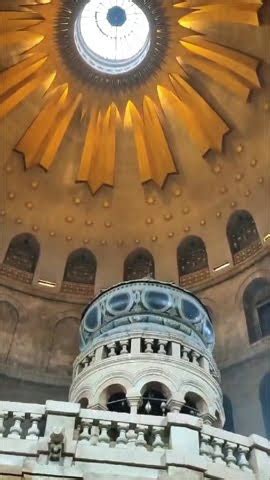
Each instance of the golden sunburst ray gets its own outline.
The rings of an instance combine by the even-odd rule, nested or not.
[[[120,130],[120,135],[125,135],[126,128],[133,131],[141,182],[153,181],[161,188],[169,175],[177,172],[174,155],[167,138],[168,109],[172,110],[203,156],[209,150],[222,151],[223,136],[230,130],[221,117],[194,87],[193,77],[198,72],[215,79],[215,81],[245,101],[252,89],[260,87],[257,71],[258,60],[207,37],[207,27],[221,23],[234,23],[255,26],[259,25],[258,12],[262,4],[261,0],[185,0],[174,4],[165,0],[155,0],[153,7],[154,17],[152,54],[133,71],[127,74],[113,75],[102,74],[91,67],[82,58],[74,42],[74,19],[78,12],[78,3],[69,0],[4,0],[0,8],[0,38],[4,41],[0,51],[0,61],[2,68],[0,75],[0,117],[5,116],[22,102],[35,90],[42,87],[47,94],[38,114],[15,147],[24,156],[26,168],[40,165],[46,170],[50,168],[57,157],[58,150],[76,112],[80,112],[81,127],[87,123],[77,180],[87,182],[94,195],[103,185],[114,186],[117,132],[120,120],[124,128]],[[136,4],[143,9],[147,5],[147,16],[152,14],[152,3],[136,0]]]

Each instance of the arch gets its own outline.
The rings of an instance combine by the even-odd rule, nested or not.
[[[88,295],[93,296],[97,266],[97,262],[95,257],[93,253],[89,250],[84,248],[80,248],[72,252],[69,256],[66,263],[62,286],[62,291],[81,295]]]
[[[228,396],[224,394],[223,397],[223,406],[225,414],[225,423],[223,428],[228,431],[235,433],[234,419],[232,402]]]
[[[260,388],[259,393],[262,411],[265,429],[265,432],[268,439],[270,439],[270,401],[269,403],[270,395],[270,372],[268,372],[263,378],[260,383]]]
[[[195,391],[188,391],[185,395],[184,399],[186,404],[182,407],[181,412],[186,414],[193,415],[198,415],[203,414],[208,412],[208,409],[206,401],[199,394],[194,392]]]
[[[36,238],[32,234],[28,233],[22,233],[12,238],[5,256],[3,264],[16,269],[27,273],[33,275],[35,271],[39,257],[40,253],[40,247],[39,243]]]
[[[246,288],[243,295],[243,304],[250,343],[254,343],[262,338],[270,335],[270,280],[262,277],[260,277],[252,280],[250,284]]]
[[[5,362],[7,361],[11,348],[16,330],[19,319],[19,314],[17,310],[14,305],[9,302],[4,300],[0,300],[0,361]]]
[[[187,286],[204,280],[210,276],[210,272],[208,262],[208,257],[206,247],[204,241],[200,237],[196,236],[189,236],[184,238],[178,247],[177,252],[177,261],[179,277],[179,281],[180,285]]]
[[[52,333],[52,338],[48,360],[48,370],[60,371],[70,375],[72,371],[72,365],[79,351],[79,320],[76,318],[69,317],[61,320],[56,324]]]
[[[244,210],[238,210],[233,213],[229,219],[227,226],[227,236],[234,264],[240,263],[258,251],[262,246],[258,231],[254,220],[252,216],[248,211]]]
[[[141,395],[141,404],[138,410],[138,414],[147,414],[161,416],[165,414],[167,410],[167,401],[171,396],[171,392],[165,384],[155,381],[151,381],[153,382],[149,382],[143,386],[140,393]]]
[[[143,248],[139,248],[129,254],[124,263],[124,281],[128,281],[132,280],[141,279],[146,277],[155,278],[155,266],[153,257],[149,251]]]
[[[104,388],[100,395],[98,400],[98,404],[110,411],[126,413],[130,413],[130,407],[127,400],[126,395],[127,391],[125,387],[120,383],[112,383],[112,384]]]

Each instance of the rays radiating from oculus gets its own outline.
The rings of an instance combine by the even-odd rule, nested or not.
[[[177,172],[173,149],[168,139],[167,127],[169,120],[168,108],[196,145],[203,157],[209,150],[222,151],[223,137],[230,129],[223,119],[194,87],[196,75],[202,73],[245,101],[252,89],[260,87],[257,71],[258,60],[209,38],[207,30],[213,26],[225,23],[258,26],[258,13],[262,2],[257,0],[188,0],[173,4],[166,0],[143,0],[135,3],[143,9],[148,17],[154,15],[155,42],[152,46],[156,53],[156,57],[147,58],[126,76],[112,75],[113,81],[107,74],[103,76],[89,67],[76,49],[72,30],[78,4],[70,0],[2,0],[0,8],[0,118],[4,117],[26,100],[33,92],[42,89],[43,101],[39,111],[15,147],[17,151],[23,153],[26,169],[39,165],[48,170],[57,159],[57,153],[74,118],[81,122],[81,129],[84,133],[84,143],[81,150],[81,158],[76,180],[88,183],[93,194],[104,185],[114,186],[115,178],[117,143],[122,136],[132,131],[137,154],[139,175],[142,183],[152,180],[162,188],[168,176]],[[71,19],[70,29],[64,37],[64,45],[60,45],[61,41],[58,28],[63,21],[61,15]],[[159,52],[155,45],[160,45],[164,31],[164,43]],[[155,14],[155,4],[159,13]]]

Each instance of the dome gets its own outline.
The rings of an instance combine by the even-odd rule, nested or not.
[[[137,328],[174,334],[187,335],[211,350],[214,346],[214,332],[208,312],[201,302],[191,293],[172,284],[148,280],[123,282],[103,292],[88,305],[83,314],[80,330],[81,348],[83,350],[100,337],[106,335],[110,336],[114,333],[124,332],[127,334]]]

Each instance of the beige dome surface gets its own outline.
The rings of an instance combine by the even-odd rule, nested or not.
[[[110,91],[85,79],[67,62],[60,36],[55,34],[55,26],[61,17],[63,1],[3,0],[0,13],[1,36],[0,111],[1,120],[0,256],[2,261],[11,238],[18,233],[32,232],[40,242],[42,253],[36,276],[57,283],[61,282],[65,261],[71,251],[84,246],[94,253],[102,271],[97,282],[99,289],[121,279],[124,259],[135,248],[142,246],[161,259],[157,277],[177,281],[176,250],[180,241],[187,235],[200,236],[206,244],[211,270],[231,260],[226,234],[226,225],[231,214],[236,210],[248,210],[254,218],[263,244],[267,249],[267,236],[270,232],[270,101],[269,2],[236,0],[220,2],[193,0],[178,3],[162,0],[159,6],[170,27],[170,40],[160,67],[141,83]]]

